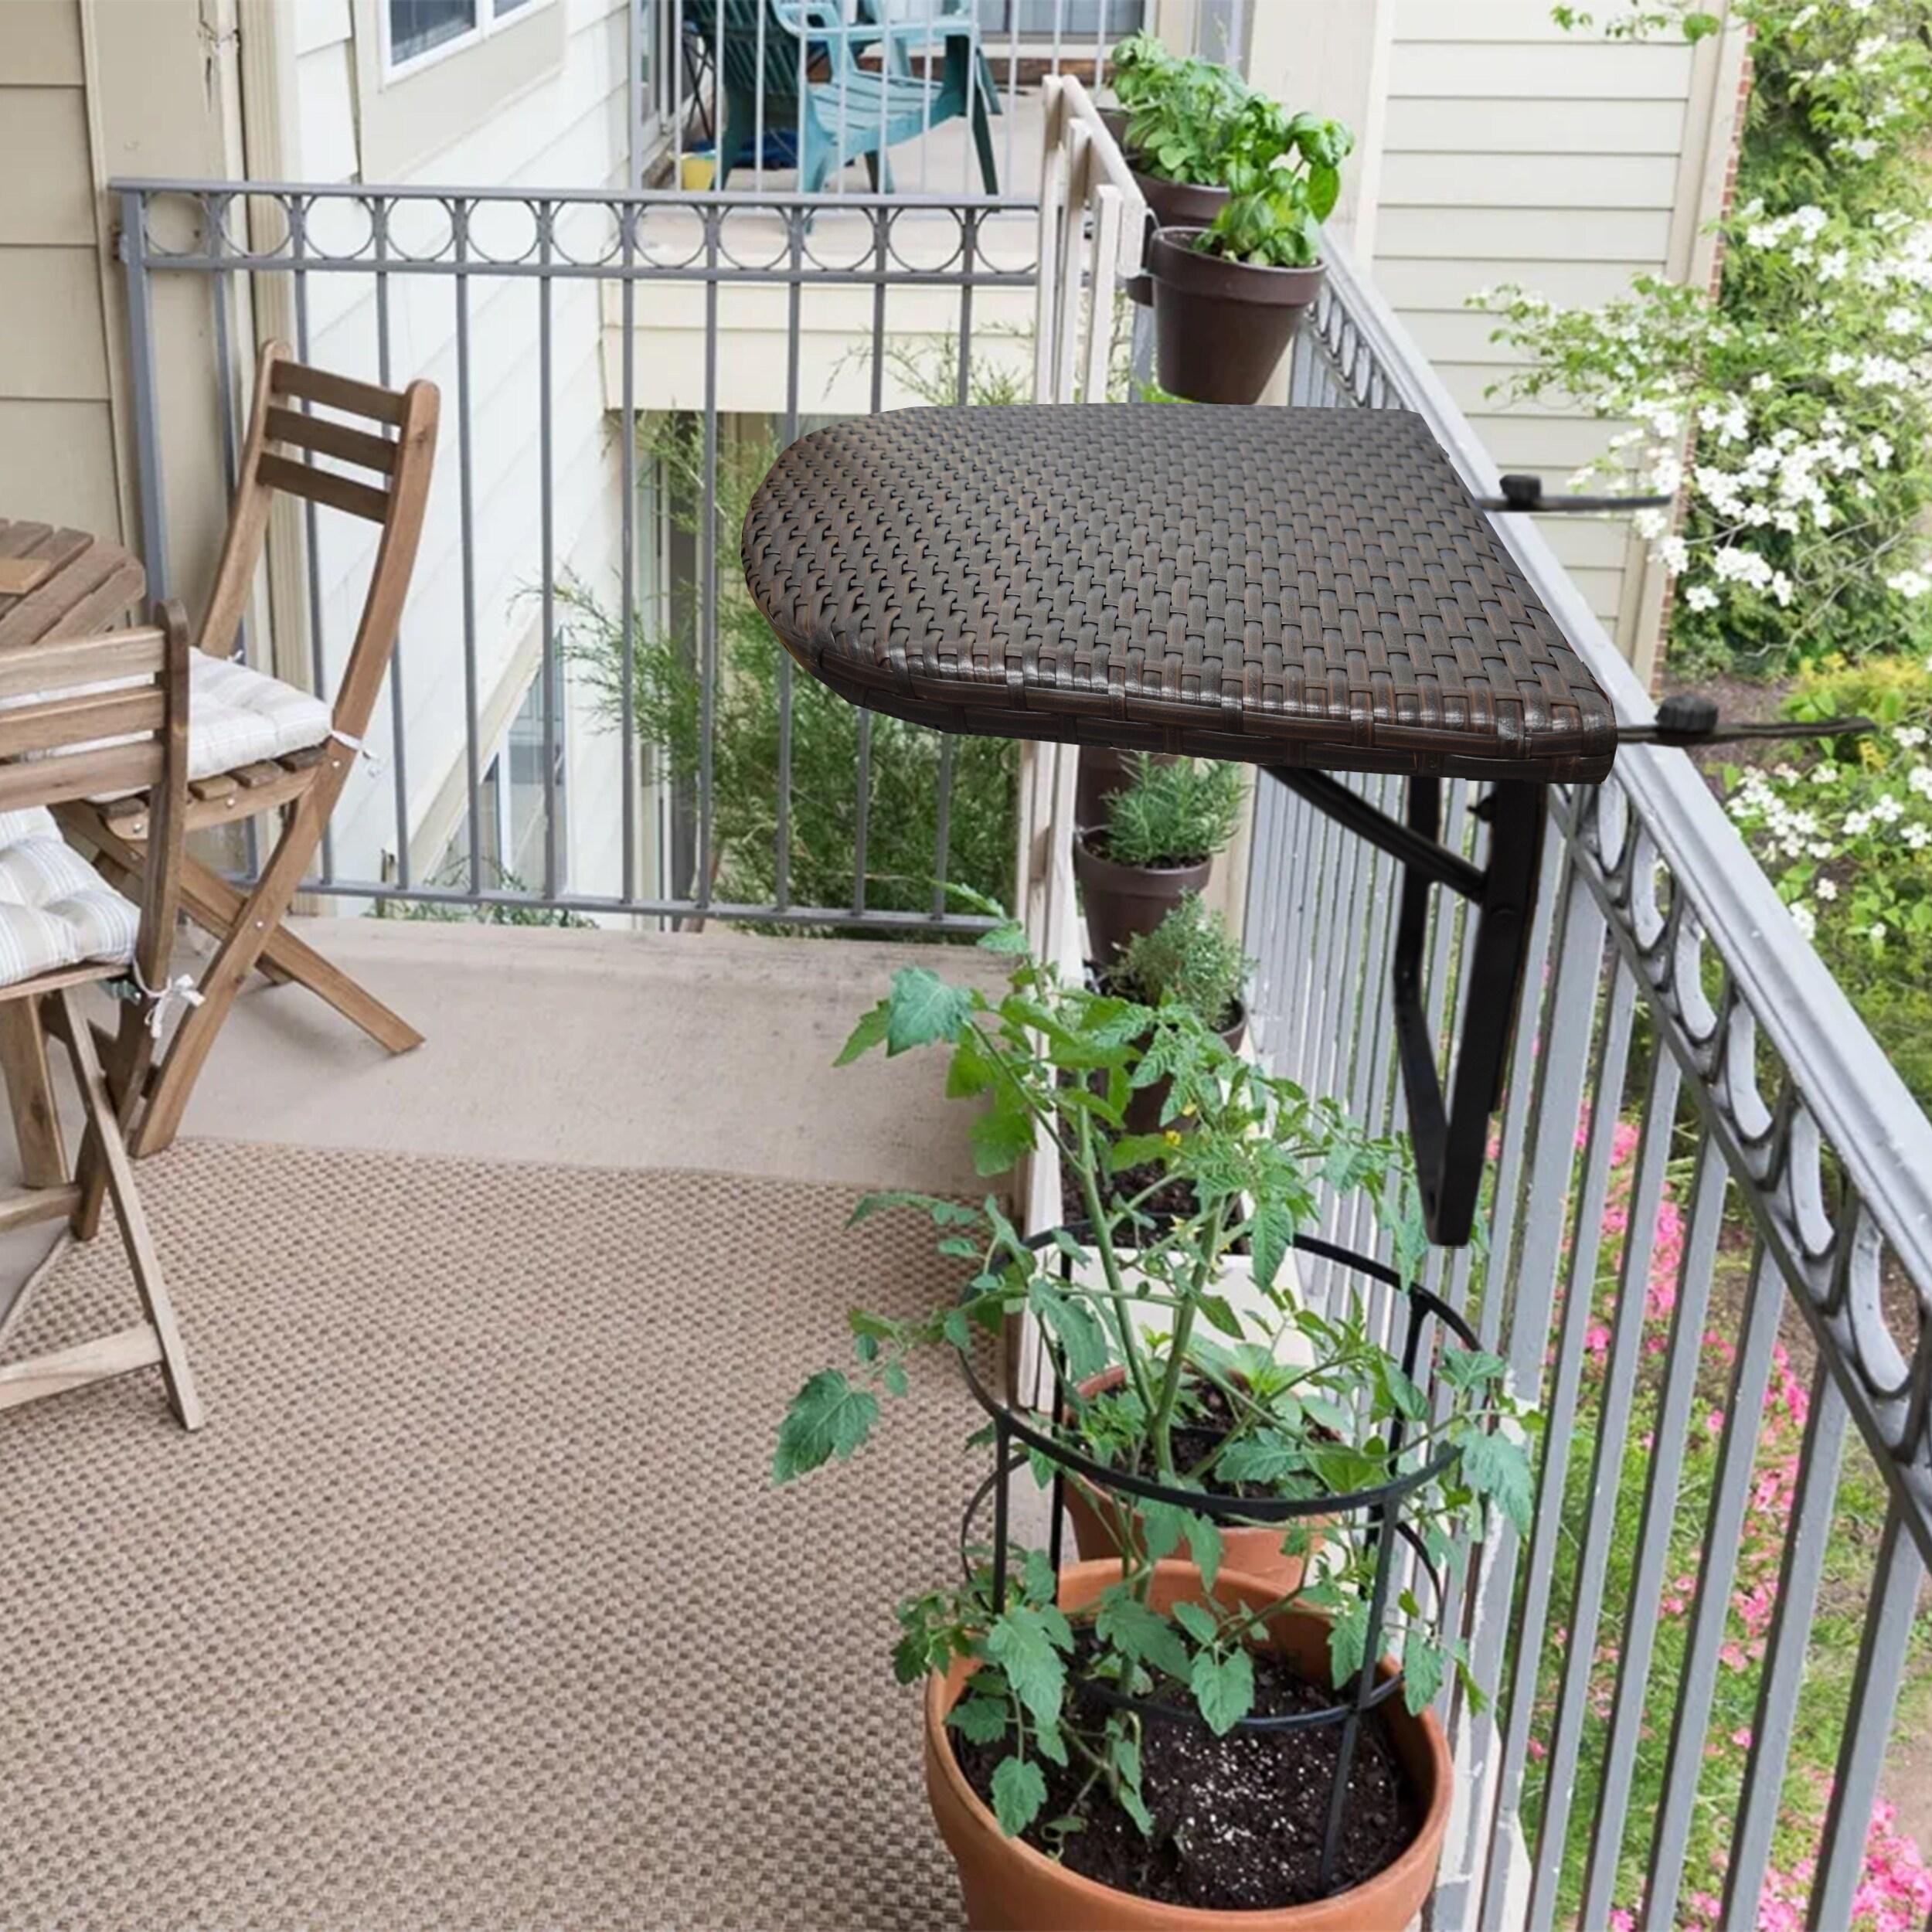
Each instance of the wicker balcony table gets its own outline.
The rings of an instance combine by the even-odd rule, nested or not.
[[[743,533],[743,563],[753,599],[798,664],[849,701],[939,729],[1253,762],[1405,866],[1393,968],[1397,1032],[1419,1175],[1433,1238],[1451,1245],[1467,1240],[1521,983],[1545,824],[1540,787],[1603,778],[1617,748],[1613,707],[1528,584],[1421,417],[1399,410],[1123,406],[914,409],[845,421],[801,439],[781,455],[753,498]],[[1422,958],[1431,886],[1468,896],[1478,915],[1447,1099],[1422,1005]],[[1488,855],[1480,868],[1438,842],[1440,778],[1487,780]],[[1398,773],[1408,779],[1406,819],[1392,819],[1326,774],[1335,770]]]

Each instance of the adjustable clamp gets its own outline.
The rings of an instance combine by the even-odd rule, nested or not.
[[[1549,514],[1553,513],[1619,512],[1634,509],[1669,508],[1676,499],[1670,494],[1640,495],[1574,495],[1546,497],[1540,475],[1513,473],[1500,477],[1501,496],[1475,498],[1476,506],[1491,513]]]

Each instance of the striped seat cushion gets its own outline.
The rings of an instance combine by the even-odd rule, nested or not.
[[[62,838],[50,811],[38,808],[0,814],[0,985],[9,985],[82,962],[122,963],[132,957],[141,917],[137,906],[103,882],[91,866]]]
[[[189,777],[209,777],[322,743],[329,736],[332,715],[327,702],[243,664],[196,651],[190,653]]]

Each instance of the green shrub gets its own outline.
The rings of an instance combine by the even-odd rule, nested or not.
[[[1160,764],[1145,753],[1136,753],[1133,782],[1112,797],[1104,842],[1105,856],[1118,864],[1141,868],[1173,868],[1196,864],[1226,849],[1239,827],[1245,797],[1245,774],[1240,764],[1185,759]]]
[[[1228,931],[1223,917],[1204,906],[1197,894],[1186,893],[1155,930],[1130,937],[1111,976],[1111,989],[1141,1004],[1157,1008],[1171,998],[1188,1007],[1206,1025],[1219,1031],[1230,1023],[1246,987],[1252,965]]]
[[[1642,489],[1683,494],[1681,526],[1658,511],[1640,515],[1637,526],[1679,581],[1666,641],[1672,667],[1692,676],[1725,666],[1776,672],[1828,657],[1927,648],[1932,590],[1925,515],[1932,505],[1932,199],[1922,148],[1932,97],[1925,0],[1737,0],[1730,31],[1751,30],[1754,79],[1740,154],[1735,211],[1725,223],[1720,297],[1645,275],[1624,295],[1595,309],[1563,309],[1536,293],[1508,287],[1470,298],[1499,315],[1496,334],[1534,365],[1504,388],[1529,399],[1565,400],[1606,420],[1636,425],[1612,439],[1600,468]],[[1713,17],[1674,3],[1605,16],[1609,31],[1628,38],[1675,22],[1694,38],[1713,29]],[[1569,25],[1589,25],[1589,16],[1563,8]]]
[[[1015,849],[1016,750],[991,736],[954,738],[853,706],[794,667],[750,597],[735,566],[737,536],[750,495],[778,453],[773,437],[732,440],[719,450],[715,505],[719,563],[711,744],[713,897],[729,903],[769,903],[777,895],[784,687],[791,688],[790,809],[786,824],[787,898],[798,906],[842,907],[853,902],[859,832],[859,737],[869,733],[865,903],[872,910],[930,910],[942,862],[947,881],[992,899],[1010,894]],[[633,617],[631,702],[639,749],[654,748],[674,785],[693,800],[704,762],[704,688],[700,643],[690,623],[655,628],[640,612]],[[619,614],[580,581],[564,580],[556,587],[563,652],[573,677],[590,695],[599,723],[614,729],[624,708],[624,638]],[[702,441],[696,419],[674,417],[658,426],[646,450],[663,464],[674,525],[696,537],[703,527]],[[938,851],[939,781],[949,762],[952,787],[945,854]],[[701,608],[696,586],[683,585],[679,601],[688,611]]]
[[[1883,728],[1869,737],[1834,740],[1799,761],[1723,770],[1726,808],[1822,956],[1921,1103],[1932,1106],[1932,663],[1915,657],[1849,665],[1836,658],[1799,679],[1784,703],[1787,716],[1808,720],[1854,713],[1872,717]]]

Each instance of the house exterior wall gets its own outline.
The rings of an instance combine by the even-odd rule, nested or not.
[[[6,56],[0,60],[0,340],[8,349],[0,360],[0,517],[70,524],[98,532],[120,532],[119,467],[114,444],[104,301],[94,184],[95,172],[79,0],[25,0],[8,9]]]
[[[627,15],[621,0],[532,0],[503,32],[395,80],[385,75],[377,0],[303,0],[293,44],[295,115],[290,172],[304,180],[621,189],[627,169]],[[541,662],[541,428],[540,296],[534,281],[477,277],[470,289],[470,481],[474,522],[473,597],[481,760],[486,764]],[[417,881],[427,877],[466,819],[461,466],[456,357],[456,284],[450,277],[397,277],[388,294],[392,376],[437,381],[446,400],[442,441],[399,658],[404,711],[410,870]],[[597,291],[590,284],[559,281],[550,291],[550,462],[554,564],[614,599],[621,560],[619,453],[603,406]],[[621,828],[625,774],[614,737],[596,730],[566,684],[565,824],[560,888],[610,895],[622,891]],[[390,714],[386,704],[372,736],[372,751],[338,817],[338,869],[367,879],[394,865],[398,844]],[[317,362],[372,376],[378,367],[378,308],[371,277],[312,277],[309,353]],[[352,634],[372,547],[364,529],[329,518],[318,532],[324,634],[332,676]],[[439,213],[416,209],[398,218],[434,227]]]
[[[1369,270],[1502,468],[1539,471],[1555,488],[1604,449],[1612,427],[1554,406],[1507,404],[1487,393],[1519,366],[1508,348],[1489,342],[1494,321],[1465,304],[1478,290],[1515,281],[1566,303],[1599,303],[1646,270],[1701,283],[1709,278],[1711,240],[1703,231],[1715,214],[1734,128],[1743,35],[1731,31],[1689,46],[1672,36],[1635,43],[1556,26],[1546,0],[1389,0],[1392,12],[1385,136]],[[1654,649],[1658,587],[1627,519],[1545,519],[1551,543],[1628,655],[1647,669]]]

